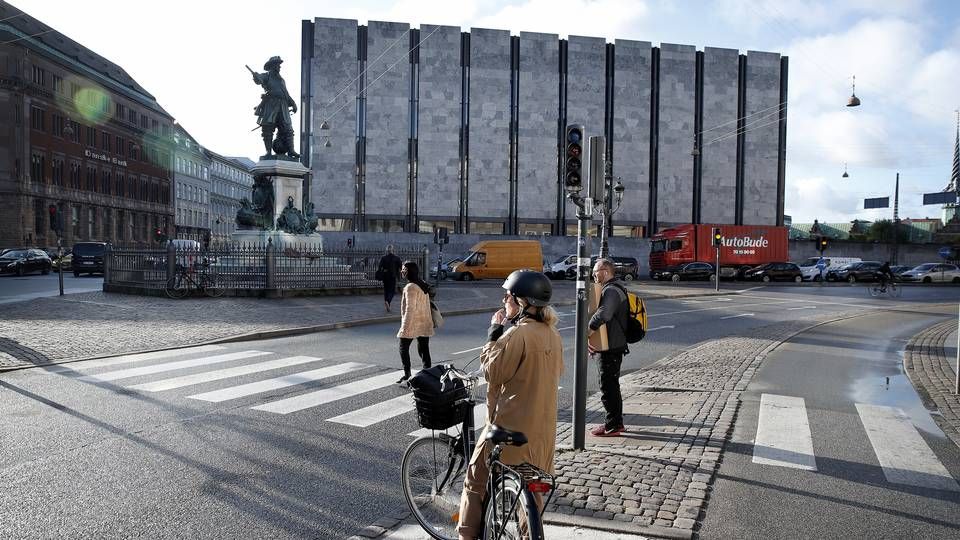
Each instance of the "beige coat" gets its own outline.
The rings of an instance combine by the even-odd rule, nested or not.
[[[556,436],[558,384],[564,369],[561,337],[556,329],[526,317],[518,325],[507,330],[497,341],[486,344],[480,357],[488,384],[487,395],[488,410],[485,429],[477,441],[483,441],[491,423],[515,431],[524,432],[529,442],[521,447],[505,446],[500,459],[507,464],[531,463],[553,474]],[[476,448],[472,461],[479,458],[480,448]]]
[[[434,329],[429,297],[417,284],[409,283],[403,289],[400,308],[401,316],[401,323],[397,338],[413,338],[434,336]]]

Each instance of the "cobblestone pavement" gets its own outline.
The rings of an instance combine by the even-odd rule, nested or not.
[[[626,430],[623,436],[614,438],[596,438],[586,433],[586,451],[572,451],[572,426],[569,415],[558,423],[557,493],[547,510],[547,522],[576,525],[669,538],[693,538],[709,498],[710,486],[725,444],[732,432],[742,393],[767,353],[792,335],[828,320],[837,320],[862,312],[805,318],[755,329],[746,334],[702,343],[621,379]],[[603,409],[597,394],[587,399],[587,427],[603,422]]]
[[[954,393],[956,382],[954,368],[950,363],[956,361],[955,357],[949,359],[945,352],[947,337],[957,330],[958,322],[952,319],[935,325],[915,335],[906,346],[904,357],[904,368],[928,409],[936,409],[940,413],[932,415],[943,432],[960,447],[960,396]]]
[[[21,367],[195,345],[246,336],[267,337],[335,328],[341,326],[398,320],[399,298],[395,299],[393,313],[385,314],[381,295],[302,297],[275,299],[241,298],[194,298],[183,300],[99,292],[87,292],[6,304],[0,307],[0,370]],[[501,306],[502,290],[493,281],[479,285],[441,285],[437,303],[444,314],[468,313],[493,309]],[[684,297],[714,294],[710,289],[687,287],[650,287],[634,284],[630,288],[638,289],[646,298]],[[560,303],[572,303],[574,289],[573,282],[555,282],[555,300]]]

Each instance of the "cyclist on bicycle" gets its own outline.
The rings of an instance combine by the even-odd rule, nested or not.
[[[506,464],[529,463],[553,474],[557,411],[557,390],[563,369],[562,340],[556,328],[558,316],[549,303],[552,293],[552,284],[544,274],[530,270],[518,270],[509,275],[502,286],[506,291],[503,300],[504,308],[493,314],[487,340],[480,357],[485,378],[488,383],[486,400],[488,409],[485,427],[476,445],[466,472],[460,506],[458,532],[461,539],[477,539],[481,527],[483,502],[487,487],[487,459],[492,445],[484,438],[492,425],[524,433],[529,442],[522,446],[508,446],[503,449],[500,460]],[[537,504],[542,508],[543,502],[537,492]],[[507,321],[513,325],[504,332]]]
[[[880,282],[880,292],[886,292],[887,284],[893,281],[894,277],[890,267],[889,261],[887,261],[876,271],[877,278]]]

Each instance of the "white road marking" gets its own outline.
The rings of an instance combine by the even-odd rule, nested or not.
[[[58,366],[54,366],[48,371],[65,372],[97,368],[100,367],[134,363],[150,360],[180,356],[198,353],[205,353],[224,349],[224,346],[214,345],[206,345],[197,347],[185,348],[126,355],[112,357],[79,362]]]
[[[950,491],[960,491],[960,486],[939,460],[920,435],[907,414],[898,408],[857,403],[856,407],[869,439],[887,480],[892,483]]]
[[[655,331],[665,329],[675,329],[675,325],[668,325],[664,326],[661,326],[649,329],[647,332]]]
[[[485,426],[487,409],[486,403],[477,403],[474,408],[474,420],[475,430],[480,430]],[[433,430],[422,428],[408,434],[409,436],[418,437],[431,434],[435,431]],[[459,426],[455,426],[443,431],[444,432],[451,436],[456,436],[459,428]]]
[[[212,402],[220,402],[274,390],[303,384],[345,374],[353,371],[373,367],[367,364],[349,362],[342,364],[335,365],[314,370],[236,386],[190,396],[188,398]]]
[[[817,306],[801,306],[803,307],[798,307],[790,308],[786,309],[789,311],[796,310],[817,309]]]
[[[754,444],[753,463],[786,467],[817,471],[812,442],[812,438],[805,406],[804,398],[767,394],[762,394],[759,415],[756,439]]]
[[[408,393],[389,400],[385,401],[335,417],[327,419],[327,421],[361,427],[366,427],[382,421],[414,410],[415,407],[412,393]]]
[[[744,314],[740,314],[722,317],[720,319],[722,320],[735,318],[746,317],[752,317],[756,315],[753,313],[742,313]]]
[[[252,407],[250,409],[280,414],[288,414],[350,397],[389,386],[395,384],[398,377],[396,370],[386,373],[334,387],[318,390]]]
[[[570,326],[558,328],[557,330],[560,331],[572,329],[576,328],[575,324],[574,326]]]
[[[721,306],[697,309],[685,310],[661,313],[654,313],[648,314],[648,318],[653,317],[700,312],[706,311],[727,309],[731,309],[735,306]],[[735,305],[740,308],[749,307],[774,305],[797,302],[794,300],[788,300],[784,301],[783,300],[776,302],[767,302],[759,303],[741,304]]]
[[[107,372],[96,375],[80,377],[79,380],[85,381],[102,382],[172,371],[180,369],[196,367],[267,355],[273,353],[261,351],[242,351],[238,352],[173,362]]]
[[[736,294],[741,294],[750,291],[764,288],[764,286],[755,286],[757,287],[753,287],[745,289],[739,291],[735,291]]]
[[[451,354],[456,355],[462,354],[482,349],[483,346],[479,346],[473,348],[461,351],[459,351],[451,353]]]
[[[298,365],[323,360],[321,358],[306,356],[295,356],[254,364],[194,374],[131,386],[132,389],[154,392],[162,391],[214,381]]]

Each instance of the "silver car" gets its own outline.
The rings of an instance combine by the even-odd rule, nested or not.
[[[924,263],[898,275],[904,281],[928,283],[937,282],[945,282],[960,283],[960,269],[956,265],[943,263]]]

